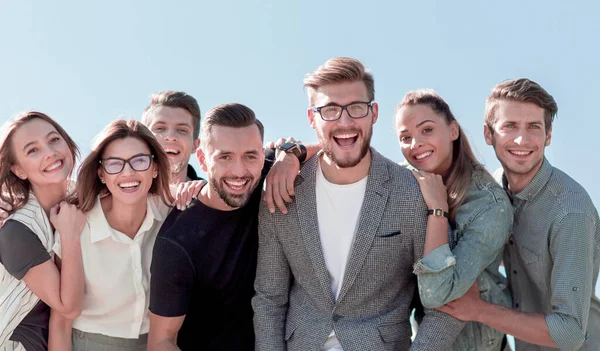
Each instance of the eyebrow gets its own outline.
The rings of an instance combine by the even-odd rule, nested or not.
[[[414,127],[418,127],[417,128],[428,122],[431,122],[435,124],[436,122],[432,120],[424,120],[420,122]],[[404,133],[408,131],[407,129],[403,129],[405,130],[401,130],[400,133]]]
[[[176,126],[183,126],[192,128],[192,125],[189,123],[177,123]],[[167,125],[167,123],[163,121],[158,121],[153,124],[154,125],[160,124],[163,125]]]
[[[23,147],[23,151],[24,151],[29,147],[37,143],[37,141],[32,141],[28,143]],[[46,136],[47,139],[51,134],[56,134],[60,136],[60,134],[56,131],[50,131]]]

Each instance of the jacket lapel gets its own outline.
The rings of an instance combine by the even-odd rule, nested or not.
[[[336,302],[342,301],[345,295],[354,283],[359,272],[370,249],[385,210],[389,194],[389,190],[382,184],[389,179],[389,175],[387,167],[382,156],[371,148],[372,160],[366,187],[365,195],[361,209],[354,241],[346,268],[340,293]]]
[[[320,154],[308,161],[302,168],[296,182],[296,192],[303,195],[295,198],[299,219],[300,226],[303,238],[317,277],[330,306],[334,306],[334,297],[331,288],[331,280],[326,266],[321,243],[318,224],[318,219],[316,201],[316,175],[317,163],[320,157]]]

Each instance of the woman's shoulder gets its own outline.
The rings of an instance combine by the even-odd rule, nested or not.
[[[481,206],[485,203],[493,204],[496,203],[510,205],[510,201],[506,192],[496,181],[492,176],[482,165],[474,169],[471,179],[471,183],[463,204],[474,202],[481,202]]]

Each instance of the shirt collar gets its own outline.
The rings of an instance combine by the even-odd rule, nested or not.
[[[114,240],[121,242],[121,241],[115,230],[111,228],[102,209],[100,200],[100,196],[97,196],[95,206],[88,212],[88,222],[91,229],[90,234],[91,243],[95,243],[112,236]],[[152,195],[148,195],[146,215],[137,234],[145,232],[151,229],[155,221],[163,221],[164,217],[161,213],[152,199]],[[162,201],[159,198],[158,201]]]
[[[542,165],[534,177],[526,187],[523,190],[516,194],[512,194],[508,189],[508,182],[504,173],[502,176],[502,184],[504,188],[507,192],[511,198],[516,198],[520,200],[529,201],[535,198],[539,192],[543,189],[549,180],[553,172],[553,168],[547,159],[544,156],[542,163]]]

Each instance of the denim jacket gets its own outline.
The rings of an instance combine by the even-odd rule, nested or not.
[[[451,227],[453,242],[435,249],[416,263],[414,271],[418,276],[418,285],[421,301],[425,307],[436,308],[464,295],[477,279],[482,298],[489,302],[510,307],[511,299],[506,279],[499,271],[504,246],[509,236],[513,220],[513,208],[507,195],[503,189],[486,171],[474,171],[470,186],[462,204],[458,209]],[[454,343],[452,349],[464,351],[473,350],[500,350],[503,334],[488,326],[469,321]]]

